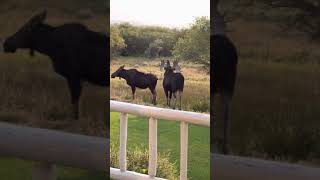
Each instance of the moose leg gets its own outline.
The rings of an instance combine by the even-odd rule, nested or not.
[[[181,106],[182,98],[182,91],[178,91],[179,95],[179,110],[181,110]]]
[[[70,92],[71,98],[71,102],[73,106],[73,115],[76,120],[79,118],[79,100],[81,93],[81,91],[82,89],[80,80],[76,79],[68,79],[68,85]]]
[[[171,100],[172,96],[172,91],[169,91],[169,99],[168,106],[170,107]]]
[[[176,92],[174,92],[173,94],[174,100],[173,110],[174,108],[175,110],[177,98],[176,96]]]
[[[154,89],[151,90],[150,88],[152,95],[152,102],[155,106],[156,104],[156,98],[157,94],[156,96],[156,90]]]
[[[163,90],[165,91],[166,101],[166,105],[168,106],[169,105],[168,96],[168,91],[167,90]]]
[[[211,113],[210,120],[210,142],[211,140],[210,144],[211,148],[210,146],[210,152],[212,153],[216,151],[216,147],[214,143],[215,143],[214,140],[215,130],[214,132],[215,124],[215,115],[214,106],[215,108],[214,103],[214,98],[215,94],[216,93],[212,92],[210,98],[210,115]]]
[[[232,96],[231,95],[227,93],[223,93],[222,95],[221,93],[222,101],[222,111],[223,129],[223,146],[222,148],[223,154],[228,154],[229,152],[227,145],[228,147],[228,141],[229,121],[229,114],[230,104]]]
[[[136,99],[135,98],[135,92],[136,88],[133,86],[131,86],[132,92],[132,100]]]

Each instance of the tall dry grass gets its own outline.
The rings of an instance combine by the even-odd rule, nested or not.
[[[319,161],[320,157],[320,145],[319,141],[320,135],[320,84],[319,80],[320,74],[320,69],[319,52],[320,47],[319,43],[312,41],[304,36],[298,35],[291,31],[287,32],[282,32],[280,28],[275,24],[268,22],[262,22],[237,19],[229,25],[233,30],[230,34],[238,49],[240,55],[238,69],[238,75],[235,95],[232,103],[230,137],[230,144],[232,153],[242,155],[290,161],[309,161],[307,162]],[[217,137],[214,141],[220,144],[222,140],[222,126],[219,113],[217,116],[217,123],[215,129]],[[216,109],[221,110],[218,101],[214,105]]]
[[[106,128],[107,122],[108,92],[106,87],[98,87],[85,83],[81,99],[80,112],[80,120],[73,120],[72,115],[72,109],[69,92],[65,79],[60,76],[53,71],[50,60],[46,57],[38,54],[33,58],[29,58],[28,53],[20,52],[16,54],[0,54],[0,92],[1,96],[0,103],[0,120],[12,123],[28,125],[29,126],[63,130],[66,131],[99,136],[106,136],[108,132]]]

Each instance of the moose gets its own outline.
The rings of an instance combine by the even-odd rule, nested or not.
[[[221,94],[222,109],[223,131],[223,139],[222,150],[224,154],[228,154],[227,142],[228,138],[229,112],[231,101],[234,93],[236,77],[238,57],[236,48],[232,41],[225,35],[216,34],[211,36],[211,42],[213,42],[212,51],[213,56],[211,58],[211,77],[213,77],[213,88],[211,88],[211,94],[213,99],[216,94]],[[213,139],[213,130],[211,136]]]
[[[164,75],[163,84],[163,88],[166,96],[167,104],[170,108],[170,102],[173,94],[174,100],[175,98],[173,108],[174,110],[176,106],[177,97],[177,93],[178,91],[179,101],[179,108],[181,111],[181,106],[182,96],[184,85],[184,76],[180,73],[173,72],[175,71],[174,67],[171,67],[170,62],[168,59],[164,66],[165,71]]]
[[[163,71],[164,69],[165,64],[165,60],[161,60],[160,63],[160,71]]]
[[[156,93],[156,87],[158,79],[154,74],[148,73],[139,72],[137,69],[129,69],[127,70],[123,68],[126,66],[122,65],[111,75],[111,78],[115,78],[117,77],[125,79],[127,83],[131,88],[132,92],[132,99],[134,100],[135,98],[135,94],[136,88],[145,89],[149,88],[152,94],[152,102],[155,106],[156,104],[156,98],[157,94]]]
[[[173,67],[172,67],[174,70],[174,72],[181,72],[181,68],[179,64],[178,65],[179,61],[178,60],[174,60],[173,63]],[[160,71],[163,71],[164,70],[164,66],[165,67],[169,60],[168,59],[166,63],[165,60],[161,60],[160,63]]]
[[[181,68],[179,64],[178,65],[179,61],[178,60],[174,60],[173,62],[173,66],[174,72],[179,73],[181,72]]]
[[[48,13],[45,10],[35,15],[14,34],[10,37],[6,39],[3,45],[4,52],[11,53],[15,53],[17,49],[30,49],[30,55],[33,56],[35,51],[48,56],[51,60],[55,72],[64,77],[67,81],[71,97],[71,102],[73,106],[73,114],[75,119],[79,119],[79,99],[81,95],[83,80],[99,86],[109,86],[108,71],[110,62],[109,59],[109,37],[105,34],[92,31],[82,24],[74,23],[65,24],[55,27],[45,23],[44,22]]]

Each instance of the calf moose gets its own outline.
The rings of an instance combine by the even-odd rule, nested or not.
[[[33,55],[35,50],[50,57],[55,72],[63,76],[67,80],[71,96],[71,101],[73,105],[73,110],[74,118],[78,120],[79,114],[79,99],[81,94],[82,84],[83,81],[87,81],[100,86],[109,86],[108,71],[110,62],[108,58],[109,56],[109,37],[104,34],[92,31],[88,29],[83,25],[75,23],[61,25],[56,27],[43,23],[46,18],[46,10],[33,17],[13,35],[5,40],[4,45],[4,51],[7,52],[14,53],[18,48],[26,49],[30,49],[30,55]]]
[[[133,100],[135,99],[135,93],[136,87],[139,88],[144,89],[149,88],[152,94],[152,102],[155,106],[156,104],[156,87],[158,79],[154,74],[148,73],[139,72],[138,70],[134,69],[127,69],[129,70],[124,69],[124,65],[123,65],[111,75],[111,78],[119,77],[120,79],[122,78],[126,80],[127,84],[131,87]]]
[[[179,108],[181,111],[181,104],[182,96],[184,85],[184,76],[180,73],[175,73],[174,70],[175,70],[172,66],[171,68],[170,62],[168,59],[164,67],[165,70],[163,82],[163,86],[166,97],[168,107],[169,105],[170,107],[170,103],[172,95],[172,93],[175,99],[173,109],[175,109],[177,99],[176,94],[178,91],[179,99]]]

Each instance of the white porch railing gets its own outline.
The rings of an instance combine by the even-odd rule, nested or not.
[[[108,171],[106,157],[110,155],[108,149],[109,145],[109,139],[98,137],[88,136],[45,129],[28,127],[16,125],[0,122],[0,155],[9,156],[34,161],[36,162],[33,167],[32,174],[32,180],[57,180],[56,168],[56,164],[85,169],[96,170],[104,172]],[[2,180],[5,177],[1,177]]]
[[[180,180],[187,180],[188,147],[188,124],[191,123],[197,125],[205,126],[210,127],[210,115],[192,112],[183,111],[140,105],[133,104],[122,102],[114,101],[110,100],[110,111],[120,112],[120,148],[119,161],[120,169],[110,167],[110,174],[111,178],[116,179],[126,180],[137,179],[141,180],[162,179],[157,177],[156,178],[157,166],[157,119],[176,121],[180,121]],[[149,154],[148,175],[127,171],[126,166],[127,135],[128,114],[131,114],[145,117],[149,117]]]
[[[311,167],[295,164],[291,164],[283,162],[278,162],[267,160],[258,159],[246,157],[242,157],[229,155],[227,156],[219,154],[211,154],[211,170],[212,175],[211,180],[320,180],[320,167]]]

